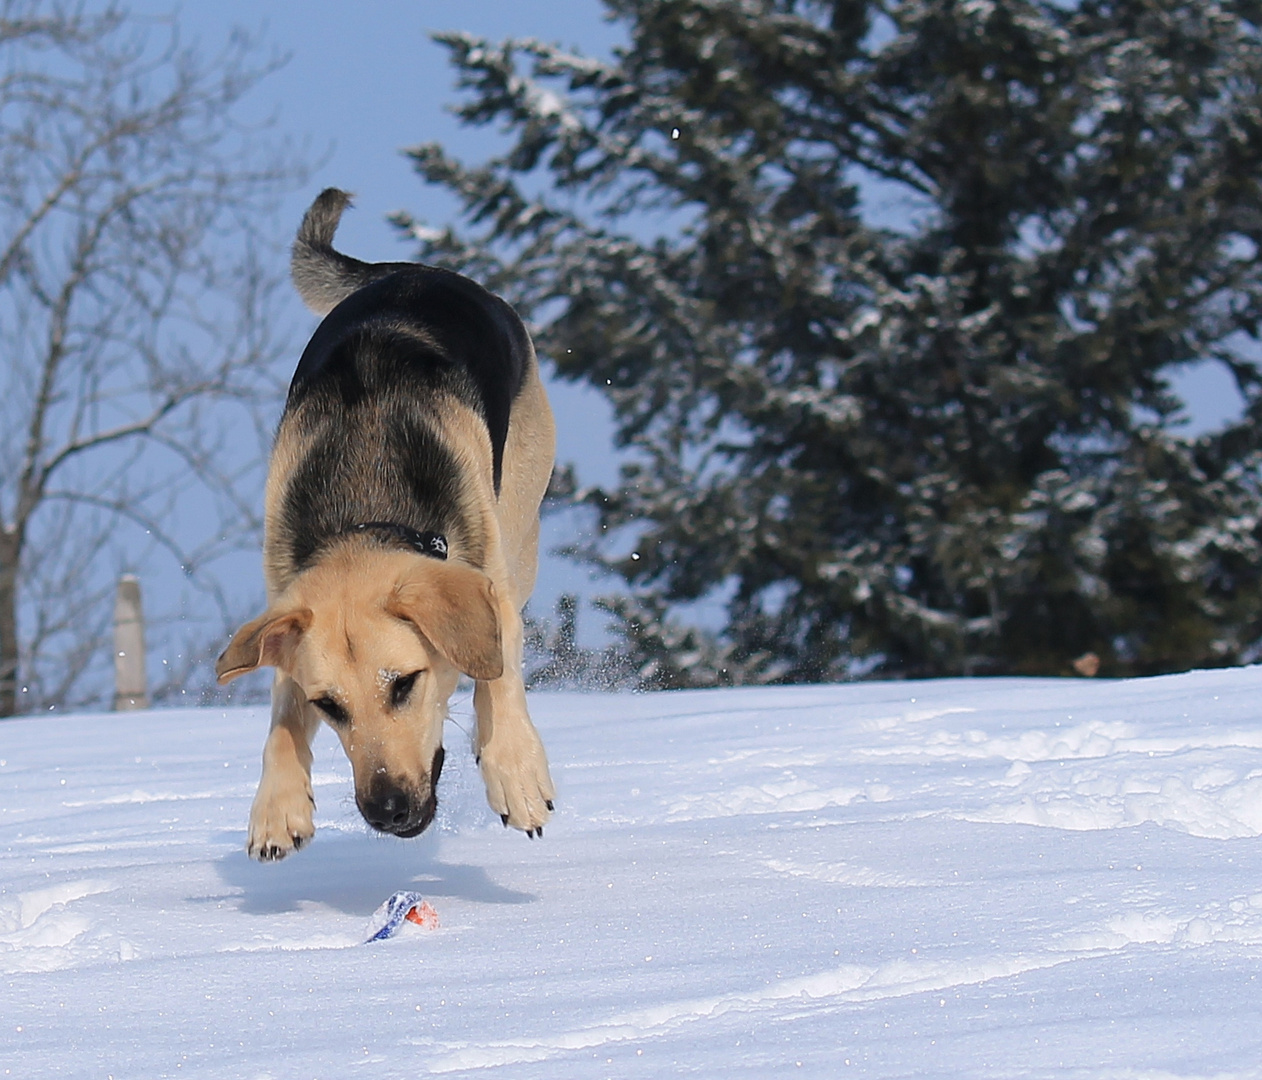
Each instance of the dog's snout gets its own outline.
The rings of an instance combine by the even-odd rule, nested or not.
[[[393,826],[397,827],[405,824],[411,816],[410,801],[406,795],[400,793],[388,798],[383,805],[384,814],[389,816],[390,822]]]
[[[435,787],[444,760],[441,746],[435,754],[430,775],[414,788],[398,781],[381,771],[376,776],[366,792],[357,792],[357,803],[364,818],[374,829],[405,838],[414,837],[426,829],[436,817],[436,800]]]
[[[395,784],[386,782],[375,786],[369,795],[361,800],[361,812],[369,824],[381,831],[394,832],[407,827],[412,817],[413,801],[408,793]]]

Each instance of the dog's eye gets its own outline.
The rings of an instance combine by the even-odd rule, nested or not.
[[[349,722],[349,716],[345,709],[336,701],[327,695],[311,702],[315,706],[323,712],[333,723],[341,725]]]
[[[421,672],[417,671],[401,676],[394,680],[390,688],[391,706],[397,709],[405,703],[411,692],[417,678]]]

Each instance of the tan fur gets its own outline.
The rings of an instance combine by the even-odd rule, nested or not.
[[[440,402],[440,434],[459,462],[461,500],[476,529],[463,550],[454,545],[446,562],[350,537],[300,574],[288,563],[278,507],[309,440],[290,415],[282,423],[273,452],[265,497],[267,611],[240,629],[216,666],[221,683],[261,666],[276,666],[271,729],[264,749],[262,778],[251,812],[247,849],[254,858],[276,860],[301,847],[313,834],[310,741],[323,716],[312,703],[332,695],[353,718],[349,725],[332,724],[351,762],[360,806],[375,780],[384,775],[416,799],[432,798],[432,767],[441,743],[448,700],[462,671],[475,678],[476,751],[491,807],[510,825],[534,835],[548,819],[554,791],[543,746],[528,714],[522,677],[522,608],[533,590],[537,566],[538,510],[552,470],[555,436],[552,417],[534,359],[510,417],[500,496],[491,488],[491,446],[485,425],[472,410],[454,401]],[[388,676],[422,671],[403,708],[391,707]]]

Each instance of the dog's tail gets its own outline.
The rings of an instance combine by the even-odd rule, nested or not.
[[[304,303],[316,314],[323,316],[344,299],[359,289],[395,271],[402,264],[392,263],[366,263],[334,250],[332,241],[343,212],[351,202],[350,194],[335,188],[327,188],[319,194],[305,214],[292,247],[291,262],[291,278]]]

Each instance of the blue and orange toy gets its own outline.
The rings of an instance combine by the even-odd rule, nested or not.
[[[395,936],[406,922],[424,929],[436,929],[439,924],[437,912],[418,892],[400,891],[394,894],[377,909],[370,920],[369,929],[370,933],[365,943],[383,940]]]

